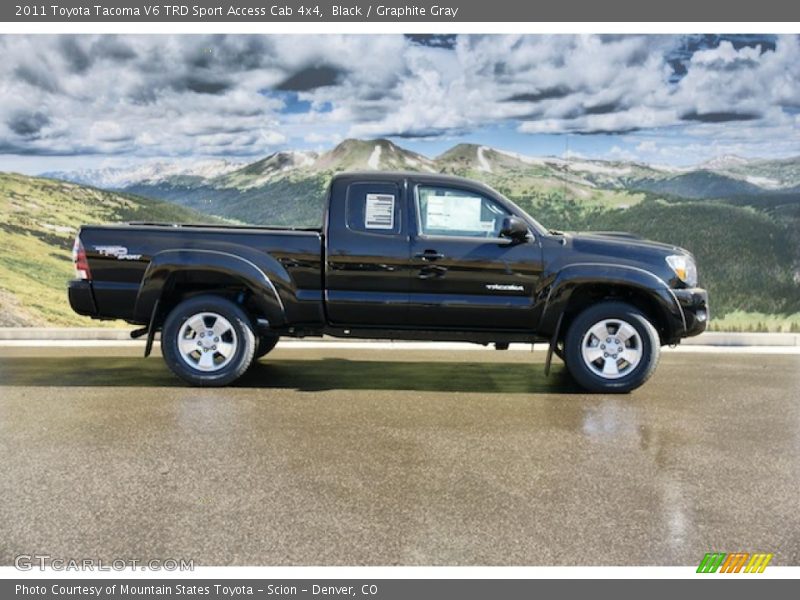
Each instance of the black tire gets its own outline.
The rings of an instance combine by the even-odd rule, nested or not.
[[[240,377],[248,368],[253,360],[256,346],[256,340],[250,318],[238,305],[222,297],[213,295],[204,295],[191,298],[177,305],[166,318],[162,331],[161,346],[164,359],[171,371],[188,383],[197,386],[215,387],[228,385]],[[223,357],[217,350],[217,346],[205,349],[212,354],[212,361],[218,362],[221,366],[211,365],[211,371],[202,370],[198,359],[197,366],[192,365],[194,359],[191,355],[182,353],[180,345],[198,339],[198,348],[201,343],[197,337],[180,337],[189,331],[188,321],[204,313],[210,313],[222,318],[230,327],[223,335],[228,336],[229,344],[223,339],[219,347],[231,345],[230,355]],[[201,319],[205,328],[216,323],[216,318],[208,317]],[[203,360],[203,355],[197,349],[196,355]],[[210,338],[204,337],[204,344]]]
[[[613,393],[627,393],[643,385],[655,371],[660,355],[660,339],[658,333],[645,314],[632,305],[617,301],[607,301],[587,308],[577,316],[570,325],[564,340],[564,358],[568,371],[580,386],[592,392]],[[601,340],[592,332],[603,331],[613,332],[616,326],[616,332]],[[622,338],[628,330],[623,323],[632,327],[635,332],[626,341]],[[600,349],[600,342],[605,343],[610,340],[607,348]],[[589,360],[596,354],[600,355],[593,361]],[[627,362],[627,356],[631,356],[631,362]],[[609,364],[607,376],[606,371],[607,360]]]
[[[254,358],[257,359],[267,354],[273,350],[279,341],[279,336],[274,334],[259,335],[257,347]]]

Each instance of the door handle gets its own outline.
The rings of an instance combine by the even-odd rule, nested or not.
[[[427,250],[423,252],[415,254],[414,257],[420,259],[424,261],[433,261],[445,258],[443,254],[439,253],[434,250]]]

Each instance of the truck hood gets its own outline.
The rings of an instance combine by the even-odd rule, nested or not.
[[[670,254],[689,254],[687,251],[677,246],[651,241],[634,234],[623,232],[569,232],[564,234],[572,244],[576,250],[587,250],[604,253],[608,250],[609,254],[615,255],[619,252],[623,253],[632,252],[666,256]]]

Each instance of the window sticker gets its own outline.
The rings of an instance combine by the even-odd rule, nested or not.
[[[394,229],[395,196],[390,194],[366,194],[365,221],[365,229],[371,229],[390,230]]]
[[[482,223],[481,216],[482,198],[473,196],[432,196],[427,197],[426,218],[426,225],[428,229],[467,231],[487,231]]]

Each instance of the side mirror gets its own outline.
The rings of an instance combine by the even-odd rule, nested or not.
[[[515,241],[521,241],[526,240],[529,232],[527,224],[519,218],[515,216],[508,216],[504,218],[500,232],[500,236],[508,238]]]

